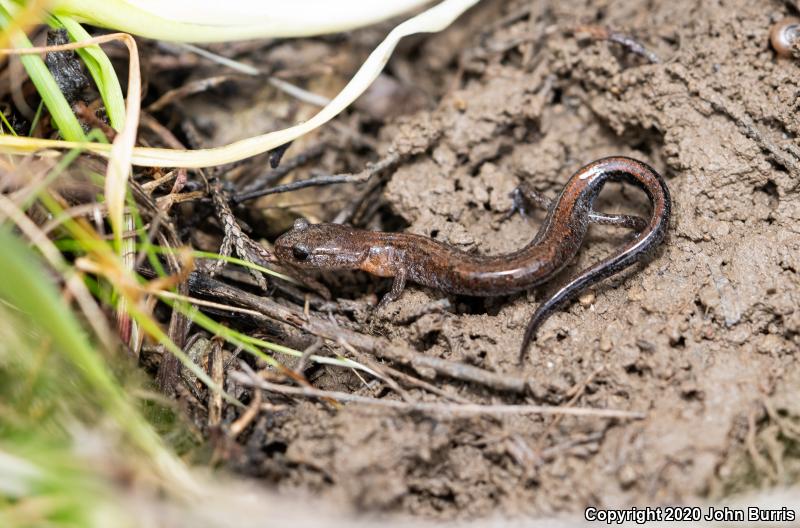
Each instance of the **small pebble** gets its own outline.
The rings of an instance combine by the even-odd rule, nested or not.
[[[637,286],[633,286],[628,292],[628,300],[636,302],[636,301],[640,301],[644,298],[643,294],[643,290]]]
[[[578,301],[582,306],[587,307],[593,304],[596,300],[596,296],[594,292],[590,290],[582,294],[578,297]]]
[[[613,344],[610,336],[606,332],[600,337],[599,347],[602,352],[609,352],[613,349]]]

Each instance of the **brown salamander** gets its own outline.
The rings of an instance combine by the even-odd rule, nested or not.
[[[588,268],[539,305],[529,322],[521,345],[520,361],[538,328],[555,310],[595,283],[639,261],[663,240],[669,223],[671,202],[668,189],[662,177],[645,163],[627,157],[610,157],[595,161],[583,167],[570,178],[557,198],[550,204],[545,221],[532,241],[520,250],[505,255],[487,256],[471,254],[427,237],[413,234],[366,231],[337,224],[311,224],[301,219],[275,242],[275,252],[280,261],[293,266],[323,270],[358,269],[382,277],[394,277],[393,286],[380,303],[385,303],[397,299],[408,281],[451,293],[479,296],[500,296],[526,290],[549,280],[576,256],[591,222],[643,227],[634,238],[609,257]],[[640,187],[648,196],[652,209],[649,221],[622,215],[603,215],[592,211],[593,203],[606,181],[623,180]]]

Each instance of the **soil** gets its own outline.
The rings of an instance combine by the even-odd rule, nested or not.
[[[452,296],[449,311],[428,313],[408,323],[409,315],[445,295],[411,284],[401,299],[372,318],[336,316],[350,328],[409,344],[425,354],[526,378],[533,390],[524,397],[440,377],[428,381],[448,392],[478,403],[535,403],[644,411],[645,420],[539,416],[445,419],[346,405],[337,410],[310,400],[259,417],[241,436],[227,466],[294,494],[300,491],[363,511],[445,519],[580,512],[587,504],[600,507],[710,502],[741,492],[791,484],[800,478],[800,61],[776,58],[767,41],[771,24],[799,10],[793,2],[622,1],[505,2],[486,0],[441,34],[411,38],[392,60],[380,84],[334,124],[360,121],[378,156],[399,152],[403,160],[389,172],[371,214],[361,215],[364,226],[425,234],[469,251],[501,255],[529,242],[542,218],[504,217],[511,205],[509,193],[523,180],[552,197],[578,167],[603,156],[621,154],[644,160],[665,175],[675,204],[668,239],[649,261],[599,285],[545,323],[523,367],[516,360],[524,326],[538,303],[577,272],[612,251],[631,235],[610,227],[593,227],[576,261],[551,283],[526,294],[486,300]],[[338,187],[259,201],[261,207],[301,203],[310,196],[330,198],[326,207],[294,208],[293,212],[329,221],[354,190]],[[368,299],[387,290],[385,282],[347,274],[323,278],[337,297]],[[596,209],[648,214],[647,200],[641,193],[614,183],[603,192]],[[393,398],[391,391],[365,388],[350,372],[324,368],[316,373],[315,386]],[[614,42],[589,37],[575,26],[594,24],[634,37],[662,60],[655,64]],[[382,27],[357,34],[352,59],[333,65],[331,94],[380,36]],[[357,173],[370,159],[355,153],[344,163]],[[343,161],[326,153],[318,167],[335,167]],[[259,122],[259,130],[275,129],[280,120]],[[243,105],[249,124],[253,118],[253,102]],[[430,400],[431,394],[410,389],[411,396]]]

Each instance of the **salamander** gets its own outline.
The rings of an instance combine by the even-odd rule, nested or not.
[[[302,219],[297,220],[292,228],[275,241],[275,254],[282,263],[306,269],[331,270],[362,270],[377,276],[394,278],[393,286],[380,303],[385,304],[398,298],[408,281],[449,293],[477,296],[501,296],[529,289],[548,281],[575,257],[592,222],[621,225],[640,228],[637,235],[608,257],[587,268],[539,305],[528,323],[520,349],[520,362],[524,359],[527,349],[538,328],[550,315],[590,286],[640,261],[663,241],[670,220],[671,202],[668,188],[662,176],[645,163],[626,157],[608,157],[586,164],[570,178],[556,199],[551,202],[544,222],[531,242],[521,249],[508,254],[487,256],[468,253],[431,238],[415,234],[369,231],[331,223],[311,224]],[[621,180],[637,186],[645,192],[651,204],[651,214],[647,220],[621,215],[604,215],[593,211],[593,203],[606,181]]]

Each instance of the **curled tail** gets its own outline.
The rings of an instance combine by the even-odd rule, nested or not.
[[[562,306],[576,297],[587,288],[643,259],[664,239],[670,218],[671,202],[669,191],[663,178],[653,169],[645,163],[627,157],[609,157],[593,162],[578,171],[573,178],[592,178],[597,190],[610,180],[623,180],[631,183],[642,189],[647,195],[651,203],[652,211],[646,227],[637,237],[612,255],[583,271],[566,285],[540,304],[528,323],[521,346],[519,359],[520,363],[524,360],[527,350],[537,331],[546,319]]]

